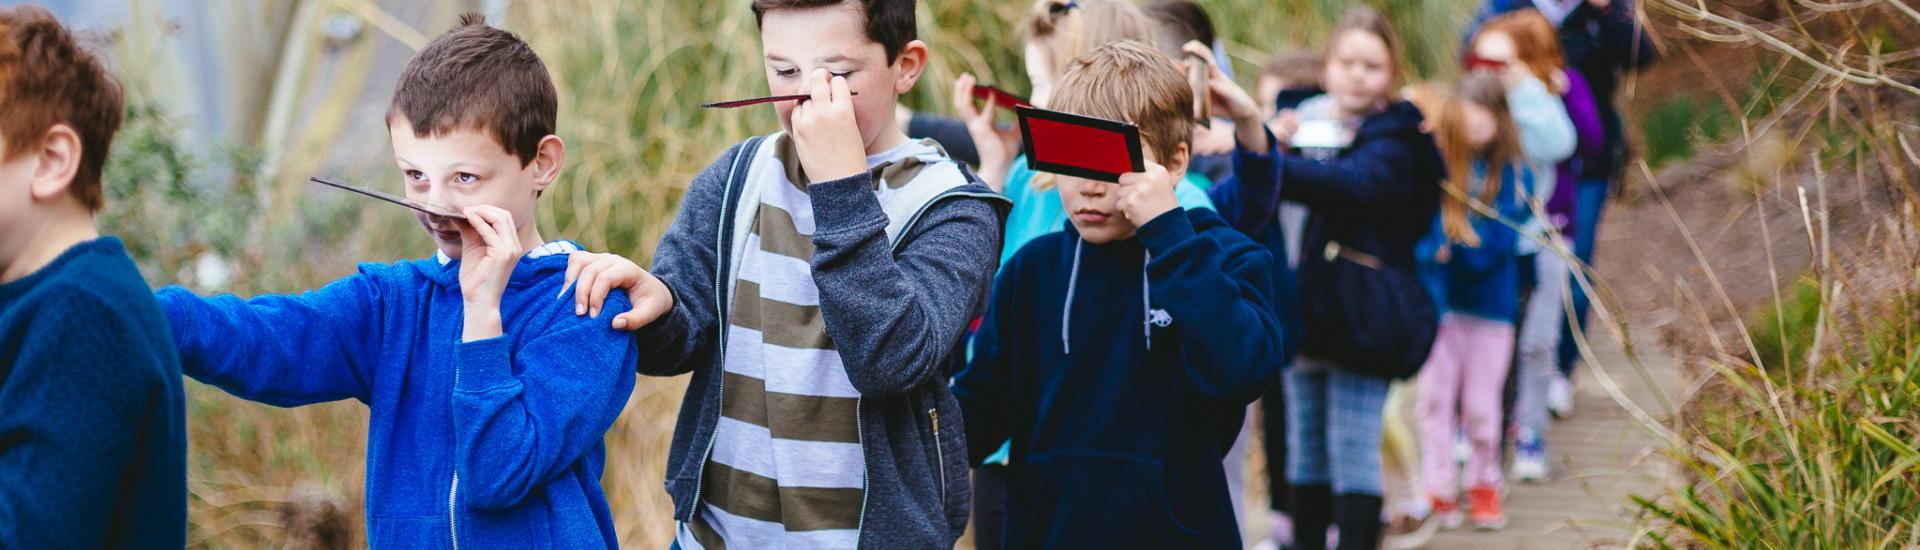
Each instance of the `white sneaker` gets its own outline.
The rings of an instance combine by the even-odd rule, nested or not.
[[[1530,483],[1544,481],[1547,477],[1547,457],[1544,451],[1544,441],[1537,435],[1524,432],[1516,439],[1515,449],[1510,472],[1511,476],[1518,481]]]
[[[1547,395],[1548,409],[1555,418],[1566,418],[1571,416],[1574,408],[1570,382],[1566,377],[1556,375],[1549,384]]]
[[[1463,465],[1467,463],[1472,454],[1472,444],[1463,428],[1456,431],[1456,435],[1452,449],[1453,458],[1457,465]]]

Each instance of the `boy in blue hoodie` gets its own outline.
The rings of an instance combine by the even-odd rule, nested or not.
[[[1239,535],[1221,461],[1239,431],[1246,406],[1270,385],[1282,360],[1280,324],[1270,303],[1273,256],[1208,209],[1179,209],[1173,191],[1190,158],[1192,94],[1183,75],[1158,51],[1136,42],[1108,44],[1072,62],[1057,88],[1051,107],[1066,112],[1139,124],[1148,171],[1126,175],[1116,184],[1057,175],[1069,221],[1064,231],[1039,237],[1020,250],[999,274],[986,318],[975,336],[973,361],[954,383],[966,420],[971,459],[977,462],[1012,437],[1005,547],[1116,547],[1239,548]],[[1273,174],[1272,168],[1236,172]]]
[[[558,180],[566,148],[555,132],[557,94],[544,64],[525,42],[470,15],[411,59],[400,79],[386,120],[408,198],[460,211],[465,220],[415,214],[440,251],[433,258],[360,266],[358,273],[302,294],[202,298],[175,286],[158,292],[187,374],[242,398],[288,407],[350,398],[370,406],[365,503],[369,546],[420,548],[573,548],[617,546],[615,530],[599,481],[604,467],[604,438],[633,388],[637,355],[631,336],[612,330],[604,320],[576,317],[572,302],[560,297],[572,241],[543,241],[536,226],[536,196]],[[613,293],[602,311],[615,315],[629,306],[623,293]]]
[[[0,548],[180,548],[186,535],[185,430],[180,368],[168,329],[146,283],[117,237],[101,236],[94,219],[104,200],[102,170],[123,109],[120,89],[100,63],[44,8],[0,8],[0,142]]]

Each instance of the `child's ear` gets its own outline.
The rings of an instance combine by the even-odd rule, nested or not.
[[[565,153],[565,144],[558,136],[549,135],[542,138],[536,150],[536,155],[530,166],[534,171],[533,175],[534,191],[538,194],[556,181],[563,165]]]
[[[896,78],[893,92],[897,95],[908,93],[912,89],[924,70],[930,55],[928,47],[923,41],[913,40],[904,46],[897,57],[893,61],[893,67]]]
[[[1177,147],[1175,152],[1170,159],[1161,163],[1168,173],[1178,179],[1183,179],[1189,164],[1191,156],[1190,143],[1181,143]]]
[[[52,200],[68,192],[78,171],[83,152],[79,137],[72,128],[64,124],[55,124],[49,129],[37,151],[33,152],[38,161],[32,175],[30,190],[34,200]]]

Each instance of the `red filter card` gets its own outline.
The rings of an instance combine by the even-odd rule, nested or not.
[[[1022,130],[1023,144],[1029,165],[1034,170],[1117,183],[1122,174],[1145,171],[1138,126],[1132,124],[1028,107],[1016,108]]]

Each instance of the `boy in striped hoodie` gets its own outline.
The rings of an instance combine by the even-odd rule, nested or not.
[[[946,381],[958,364],[967,324],[984,310],[1007,204],[931,141],[908,140],[894,119],[899,95],[911,89],[927,62],[927,45],[915,39],[914,0],[755,0],[752,7],[761,26],[768,83],[773,94],[809,94],[810,99],[775,104],[784,131],[747,140],[731,149],[690,184],[677,218],[656,251],[651,273],[620,256],[577,257],[573,266],[583,310],[593,312],[606,289],[626,288],[637,304],[632,313],[613,319],[614,327],[636,331],[641,373],[662,376],[692,373],[667,463],[666,486],[675,503],[676,545],[682,548],[950,548],[965,528],[969,502],[963,426]]]

